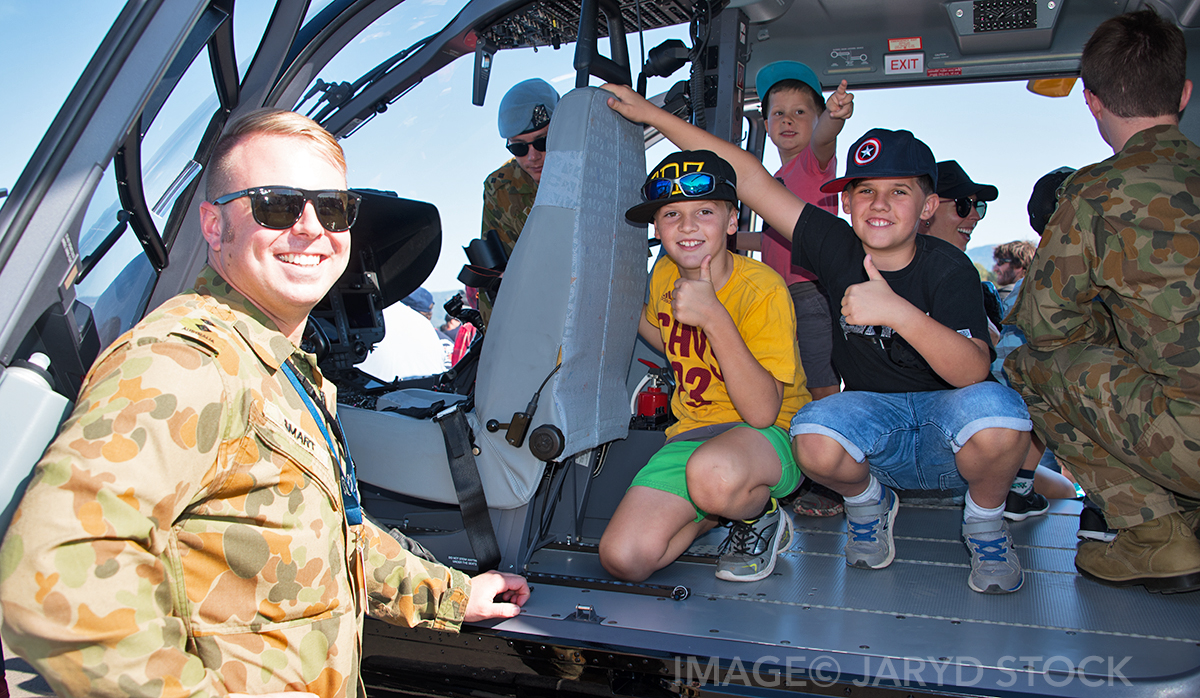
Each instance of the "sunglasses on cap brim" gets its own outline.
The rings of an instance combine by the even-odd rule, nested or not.
[[[355,222],[361,200],[361,194],[344,190],[312,190],[281,186],[266,186],[246,189],[222,196],[212,201],[213,205],[223,205],[242,197],[249,197],[253,218],[261,227],[277,230],[283,230],[294,226],[302,216],[307,202],[311,202],[319,222],[329,232],[340,232],[348,230]]]
[[[701,197],[713,193],[718,185],[724,183],[734,187],[733,183],[709,173],[701,172],[692,172],[676,178],[655,178],[648,181],[643,188],[643,195],[646,201],[652,201],[667,198],[677,191],[686,197],[692,198]]]
[[[982,219],[986,214],[987,206],[987,201],[975,200],[969,197],[961,197],[953,199],[955,206],[955,210],[959,218],[967,218],[973,208]]]
[[[540,152],[546,152],[547,140],[545,136],[541,136],[528,143],[524,142],[512,142],[506,144],[506,149],[516,157],[523,157],[527,155],[531,146]]]

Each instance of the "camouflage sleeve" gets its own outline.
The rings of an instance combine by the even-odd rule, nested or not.
[[[370,522],[364,521],[362,534],[365,538],[365,571],[369,613],[375,617],[398,625],[457,631],[461,626],[471,588],[469,579],[461,572],[420,558],[404,549],[393,537]]]
[[[517,212],[525,212],[520,207],[517,196],[507,182],[490,176],[485,185],[481,234],[493,229],[497,231],[499,238],[510,256],[523,227],[524,219],[517,220]]]
[[[481,235],[489,230],[494,229],[500,231],[503,226],[502,218],[503,214],[503,210],[496,198],[496,188],[490,176],[485,182],[483,197],[482,222],[481,227]]]
[[[1096,240],[1107,236],[1105,217],[1086,200],[1073,196],[1064,197],[1047,227],[1008,319],[1021,329],[1030,345],[1042,349],[1050,349],[1083,341],[1098,342],[1111,335],[1111,327],[1098,312],[1093,301],[1098,293],[1092,278],[1092,270],[1098,268],[1098,253],[1095,247]]]
[[[41,461],[0,549],[0,599],[3,605],[3,633],[8,646],[30,662],[60,696],[224,695],[221,681],[187,650],[184,622],[171,612],[180,586],[162,562],[162,553],[173,541],[172,524],[211,477],[223,428],[223,383],[209,355],[181,341],[124,344],[93,366],[73,413]]]

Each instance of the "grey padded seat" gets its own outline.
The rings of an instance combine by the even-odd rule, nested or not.
[[[476,457],[489,509],[512,509],[524,505],[535,493],[544,469],[525,443],[519,449],[505,442],[505,429],[490,433],[483,427],[490,418],[505,423],[525,407],[561,359],[561,366],[543,390],[529,429],[552,423],[566,438],[561,459],[626,436],[630,414],[626,382],[646,285],[646,230],[626,223],[623,212],[640,200],[638,192],[646,174],[642,128],[617,115],[605,104],[609,93],[595,88],[579,88],[562,97],[549,128],[547,155],[536,201],[505,271],[478,366],[474,410],[467,416],[480,452]],[[440,425],[396,414],[345,407],[339,408],[361,482],[432,502],[457,504]],[[420,404],[453,397],[427,391],[399,391],[406,394],[386,396],[379,403]]]

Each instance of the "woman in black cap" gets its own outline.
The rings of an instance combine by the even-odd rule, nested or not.
[[[957,161],[950,160],[937,163],[938,172],[937,191],[940,201],[934,215],[924,223],[924,232],[949,242],[964,252],[976,225],[986,214],[987,203],[997,198],[998,190],[995,186],[973,182]]]

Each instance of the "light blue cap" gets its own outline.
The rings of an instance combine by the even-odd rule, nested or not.
[[[544,80],[535,78],[518,83],[509,90],[502,99],[499,107],[498,124],[500,135],[506,139],[543,128],[548,124],[559,98],[558,92]]]
[[[818,95],[822,95],[822,87],[816,74],[810,67],[803,63],[795,61],[776,61],[765,66],[758,71],[755,78],[755,86],[760,102],[774,85],[783,80],[791,79],[798,80],[810,86]]]

